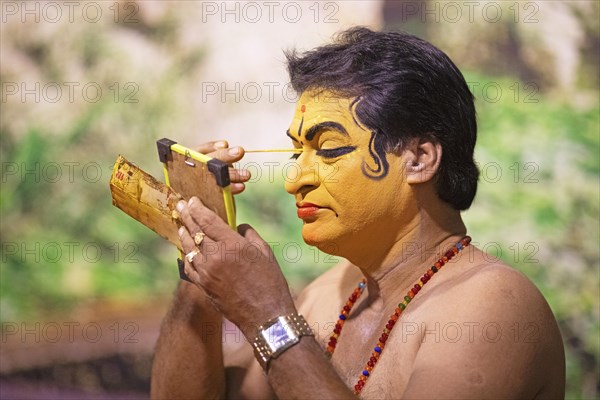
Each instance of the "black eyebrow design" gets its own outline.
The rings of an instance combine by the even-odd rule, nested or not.
[[[328,128],[332,129],[346,136],[349,136],[345,128],[340,124],[336,122],[332,121],[326,121],[321,123],[311,126],[306,132],[305,136],[308,141],[312,140],[317,133]]]
[[[331,149],[321,149],[316,151],[316,154],[323,157],[328,158],[335,158],[349,153],[357,149],[356,148],[355,146],[344,146],[342,147]]]
[[[286,135],[291,139],[297,143],[298,143],[298,140],[292,136],[289,130],[289,128],[286,132]]]

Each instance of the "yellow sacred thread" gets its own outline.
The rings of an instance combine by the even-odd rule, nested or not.
[[[250,153],[269,152],[289,152],[298,154],[302,152],[304,150],[300,149],[261,149],[257,150],[245,150],[245,153]]]

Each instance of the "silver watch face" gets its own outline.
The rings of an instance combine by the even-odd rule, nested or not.
[[[288,325],[280,320],[279,320],[268,328],[262,331],[262,335],[272,352],[274,352],[279,349],[296,340],[297,338],[290,329]]]

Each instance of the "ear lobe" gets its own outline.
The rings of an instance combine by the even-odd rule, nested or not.
[[[404,155],[406,166],[405,171],[408,184],[424,183],[433,179],[437,173],[441,161],[442,153],[442,148],[440,144],[427,140],[421,139],[420,141],[416,141],[404,151]]]

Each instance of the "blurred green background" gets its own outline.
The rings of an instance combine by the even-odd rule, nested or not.
[[[62,17],[42,2],[3,2],[0,45],[2,93],[0,117],[2,181],[0,196],[2,261],[0,272],[0,321],[2,325],[2,352],[0,376],[4,398],[64,398],[64,390],[110,398],[145,397],[153,342],[177,280],[175,248],[112,206],[108,184],[114,159],[121,153],[157,177],[162,174],[154,142],[166,136],[188,146],[219,138],[250,148],[285,146],[284,132],[293,112],[293,97],[286,95],[282,47],[310,48],[328,40],[332,33],[354,24],[367,24],[376,28],[404,29],[428,39],[448,53],[463,71],[477,100],[479,135],[476,155],[482,174],[475,204],[464,214],[470,234],[480,247],[524,272],[538,286],[552,307],[563,334],[567,357],[567,398],[598,398],[600,394],[599,250],[600,144],[598,67],[600,35],[598,2],[478,2],[471,21],[464,9],[460,19],[447,2],[282,2],[270,21],[263,6],[261,18],[242,2],[228,2],[229,15],[218,2],[157,2],[80,3],[70,18],[66,4],[57,3]],[[262,158],[252,155],[240,162],[255,174],[245,193],[237,197],[238,223],[251,222],[271,245],[295,292],[338,260],[303,244],[293,202],[283,189],[284,156]],[[302,19],[281,12],[300,6]],[[102,338],[86,328],[102,327]],[[557,23],[564,29],[552,33]]]

